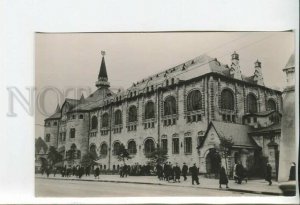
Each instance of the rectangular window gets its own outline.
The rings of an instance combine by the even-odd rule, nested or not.
[[[151,125],[152,127],[153,129],[154,127],[154,123],[153,121]]]
[[[75,138],[75,128],[71,128],[70,131],[70,138]]]
[[[187,121],[188,123],[191,122],[191,116],[187,116]]]
[[[54,122],[53,125],[56,126],[57,126],[57,122]]]
[[[196,122],[196,115],[194,115],[192,116],[193,122]]]
[[[171,119],[168,119],[168,125],[171,125]]]
[[[257,122],[257,117],[255,117],[253,118],[255,123]]]
[[[167,126],[167,120],[164,120],[164,126]]]
[[[147,123],[144,124],[144,129],[147,129]]]
[[[184,152],[187,153],[192,153],[192,138],[191,137],[187,137],[185,138],[184,139]]]
[[[201,121],[202,120],[202,116],[199,114],[196,116],[198,117],[197,121]]]
[[[136,124],[135,126],[134,124],[134,130],[138,129],[137,128]]]
[[[72,115],[72,119],[75,119],[77,117],[74,115]]]
[[[179,154],[179,138],[173,138],[172,141],[172,146],[173,144],[172,149],[173,154]]]
[[[234,122],[236,122],[235,115],[232,115],[232,122],[236,123]]]
[[[249,118],[251,117],[247,118],[247,122],[250,123],[251,123],[251,118]]]
[[[46,134],[46,139],[45,140],[46,142],[50,142],[50,134]]]
[[[227,115],[227,121],[230,122],[231,120],[231,116],[229,115]]]
[[[222,120],[225,121],[226,121],[226,115],[223,114],[222,116]]]
[[[173,125],[177,124],[176,123],[176,119],[173,119]]]
[[[162,141],[162,150],[165,152],[169,151],[168,150],[168,148],[167,139],[162,139],[161,143]]]

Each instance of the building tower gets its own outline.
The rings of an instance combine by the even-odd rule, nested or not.
[[[239,54],[235,53],[237,52],[235,50],[234,53],[230,56],[232,56],[232,61],[230,70],[230,74],[233,78],[237,79],[242,80],[242,78],[239,62]]]
[[[289,180],[289,176],[291,164],[297,160],[296,146],[295,125],[295,84],[294,80],[295,66],[295,57],[293,53],[290,58],[288,62],[283,70],[286,74],[287,81],[287,85],[283,92],[283,109],[281,129],[280,152],[278,182],[284,182]]]
[[[262,85],[263,87],[264,83],[263,77],[262,73],[261,62],[257,60],[255,63],[255,69],[254,76],[254,80],[258,85]]]
[[[99,73],[98,75],[98,79],[95,84],[98,89],[106,87],[104,88],[106,88],[110,87],[110,83],[108,82],[108,78],[107,74],[105,61],[104,57],[105,55],[105,51],[101,51],[102,59],[102,60]]]

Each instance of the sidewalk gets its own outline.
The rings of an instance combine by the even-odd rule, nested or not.
[[[188,177],[187,181],[183,181],[183,179],[181,176],[181,183],[169,183],[165,181],[161,181],[155,176],[129,176],[126,178],[120,178],[119,175],[100,175],[99,179],[95,179],[94,176],[84,176],[80,179],[73,176],[67,178],[62,176],[58,173],[54,178],[53,174],[50,174],[49,179],[64,180],[92,181],[122,183],[146,184],[159,185],[171,186],[190,187],[206,189],[220,190],[219,188],[218,179],[211,179],[205,178],[201,176],[199,177],[200,185],[191,185],[191,177]],[[232,180],[229,181],[229,189],[226,189],[224,184],[221,190],[236,191],[240,192],[249,193],[268,195],[282,195],[282,193],[277,182],[273,182],[272,186],[269,186],[267,182],[261,179],[262,180],[249,180],[247,183],[243,182],[242,184],[237,184]],[[43,176],[40,174],[35,174],[36,178],[47,178],[45,174]]]

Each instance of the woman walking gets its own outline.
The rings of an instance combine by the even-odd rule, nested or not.
[[[224,167],[223,165],[220,170],[219,184],[219,188],[222,188],[221,185],[224,184],[226,185],[226,188],[230,188],[228,186],[228,179],[225,168]]]

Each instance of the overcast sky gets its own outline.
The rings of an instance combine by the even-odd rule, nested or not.
[[[35,69],[36,76],[35,81],[37,89],[37,94],[40,94],[42,89],[48,86],[52,86],[64,92],[69,87],[85,88],[89,87],[93,92],[96,88],[94,83],[97,79],[101,61],[101,49],[106,51],[105,58],[109,81],[112,88],[117,88],[122,87],[125,89],[132,85],[132,83],[153,74],[175,66],[205,53],[225,64],[231,65],[231,55],[235,50],[240,56],[240,62],[241,70],[244,75],[253,75],[254,71],[254,63],[257,59],[262,62],[262,69],[264,80],[266,86],[281,89],[285,86],[285,76],[282,70],[291,55],[294,51],[294,34],[290,32],[218,32],[187,32],[183,33],[92,33],[46,34],[36,34],[35,57],[36,66]],[[45,100],[45,110],[49,113],[54,111],[58,102],[53,92],[47,92]],[[36,108],[36,137],[43,136],[43,121],[46,117]],[[72,93],[68,96],[72,98]]]

